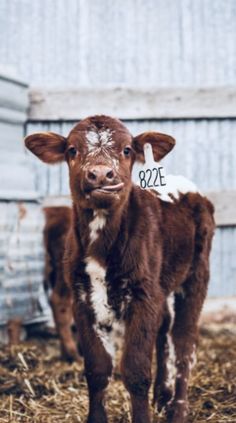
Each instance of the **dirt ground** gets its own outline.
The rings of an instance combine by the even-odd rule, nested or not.
[[[40,339],[29,340],[16,347],[0,347],[0,422],[25,422],[36,423],[85,422],[88,403],[87,396],[86,382],[84,377],[82,364],[75,363],[71,364],[63,363],[60,359],[58,339]],[[189,422],[236,423],[236,325],[222,325],[207,325],[201,329],[198,352],[198,362],[192,376],[189,392],[190,404],[190,411]],[[122,384],[119,373],[115,373],[107,394],[106,405],[110,423],[130,423],[130,415],[128,395]],[[166,423],[165,416],[160,416],[152,409],[153,423]]]

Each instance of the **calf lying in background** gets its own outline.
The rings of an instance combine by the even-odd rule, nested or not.
[[[151,366],[153,350],[156,344],[157,364],[158,369],[154,387],[154,400],[160,409],[165,406],[168,413],[168,423],[184,423],[187,415],[187,389],[190,371],[193,364],[197,337],[197,322],[207,290],[209,275],[209,255],[214,228],[213,205],[204,197],[183,187],[178,187],[164,202],[159,194],[150,190],[143,190],[131,183],[131,171],[135,160],[143,161],[143,147],[145,143],[151,143],[155,160],[159,161],[174,147],[173,137],[150,131],[133,138],[121,121],[105,116],[95,116],[85,119],[76,125],[67,138],[51,133],[35,134],[27,137],[25,141],[27,147],[45,163],[54,163],[66,160],[69,167],[71,192],[73,201],[73,217],[66,244],[65,261],[65,276],[73,291],[74,313],[84,358],[89,394],[89,423],[100,423],[107,422],[103,399],[112,372],[115,335],[118,326],[123,333],[123,353],[121,363],[121,370],[124,383],[130,394],[132,406],[132,422],[150,423],[148,400],[148,394],[151,383]]]
[[[62,358],[66,360],[71,361],[78,359],[78,355],[76,345],[72,334],[71,327],[73,321],[71,292],[70,288],[65,282],[63,270],[63,258],[65,247],[65,242],[68,231],[71,225],[72,215],[71,208],[63,206],[59,207],[46,207],[43,209],[45,216],[45,224],[43,236],[44,237],[45,253],[45,274],[44,279],[45,289],[49,294],[49,299],[57,331],[60,339]]]

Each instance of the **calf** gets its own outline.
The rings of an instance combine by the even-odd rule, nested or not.
[[[54,163],[66,160],[69,167],[70,185],[73,202],[73,216],[70,231],[67,238],[65,256],[65,276],[73,291],[74,313],[85,364],[85,370],[89,393],[88,423],[101,423],[108,422],[103,400],[112,373],[116,328],[123,334],[123,347],[121,363],[121,370],[124,383],[130,394],[132,407],[132,422],[137,423],[149,423],[148,393],[151,383],[151,366],[153,351],[156,345],[157,365],[158,369],[154,385],[154,401],[160,411],[164,406],[168,414],[168,423],[183,423],[187,417],[187,389],[190,371],[193,365],[197,338],[197,322],[207,290],[209,275],[209,255],[214,228],[213,207],[209,201],[197,192],[188,192],[195,187],[191,184],[181,187],[173,187],[165,200],[156,191],[144,190],[131,182],[131,170],[135,161],[144,161],[143,148],[145,143],[151,143],[155,160],[159,161],[173,148],[175,141],[171,136],[149,131],[133,138],[121,121],[105,116],[93,116],[82,121],[74,127],[67,138],[51,133],[42,133],[28,136],[25,141],[27,147],[45,163]]]
[[[62,206],[60,207],[46,207],[43,209],[45,216],[44,238],[45,254],[45,270],[44,283],[46,292],[50,292],[49,299],[57,331],[60,338],[62,358],[68,361],[78,360],[78,354],[75,342],[72,335],[71,326],[73,321],[72,304],[72,300],[70,286],[66,284],[63,272],[63,258],[65,246],[65,241],[67,233],[71,225],[71,208]]]

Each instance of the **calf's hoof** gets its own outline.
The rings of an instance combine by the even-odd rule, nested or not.
[[[61,349],[61,356],[62,360],[67,362],[70,363],[74,362],[75,361],[80,362],[81,360],[81,359],[77,350],[76,346],[74,345],[68,346],[62,346]]]
[[[154,390],[153,405],[153,406],[156,405],[157,407],[157,411],[160,412],[161,412],[163,408],[165,408],[168,403],[169,403],[171,399],[173,394],[171,388],[164,386],[162,387],[158,387],[158,388]]]
[[[170,423],[187,423],[188,411],[188,402],[183,400],[177,400],[170,402],[167,406],[167,411],[166,409],[167,415],[167,422]]]
[[[102,407],[98,407],[100,408],[92,412],[90,412],[87,419],[87,423],[108,423],[107,416],[104,408]]]

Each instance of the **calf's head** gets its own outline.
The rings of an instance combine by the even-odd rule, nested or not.
[[[67,138],[51,132],[34,134],[26,137],[25,141],[26,147],[43,161],[50,164],[66,161],[69,168],[71,190],[73,201],[83,208],[105,208],[118,207],[124,203],[128,196],[132,185],[131,178],[132,167],[135,161],[144,162],[144,156],[143,147],[145,143],[151,143],[155,161],[159,161],[173,148],[175,141],[172,137],[155,132],[146,132],[133,138],[122,122],[114,118],[101,115],[90,117],[79,122],[72,130]]]

